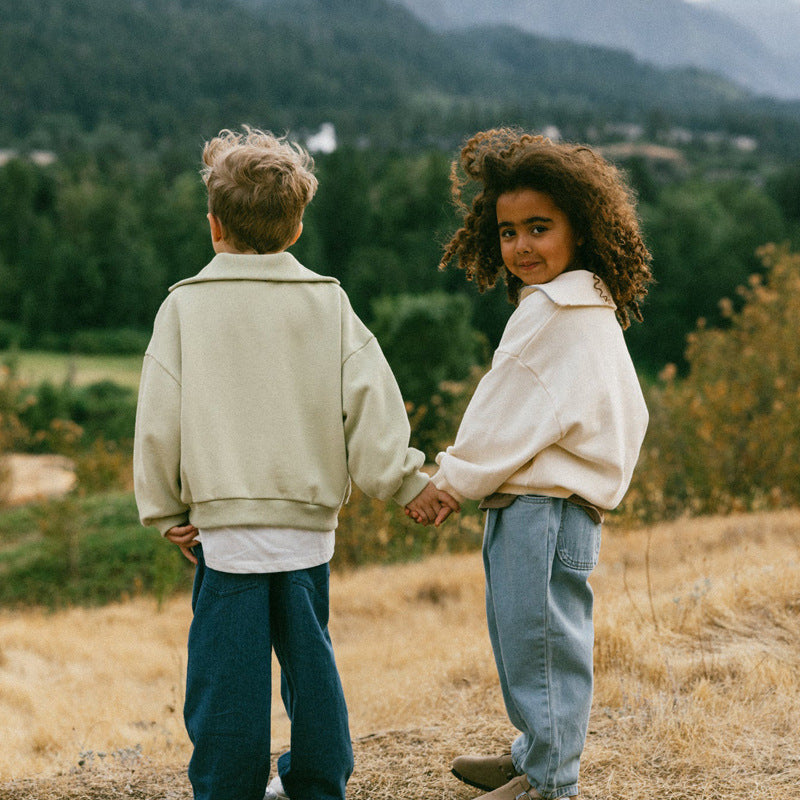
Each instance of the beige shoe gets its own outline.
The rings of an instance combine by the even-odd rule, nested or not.
[[[530,785],[527,776],[521,775],[514,778],[504,785],[487,794],[483,795],[475,800],[539,800],[541,797],[540,793]]]
[[[453,761],[451,767],[452,774],[464,783],[487,792],[504,786],[513,778],[518,776],[510,754],[505,754],[500,756],[460,756]]]

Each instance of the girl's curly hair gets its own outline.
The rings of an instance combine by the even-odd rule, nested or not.
[[[464,216],[463,225],[447,244],[439,267],[443,270],[454,258],[469,280],[475,281],[480,292],[493,287],[501,275],[505,280],[510,301],[516,305],[524,283],[506,269],[502,261],[496,215],[496,200],[502,193],[527,188],[546,193],[569,219],[579,245],[576,252],[577,265],[598,275],[606,284],[617,306],[617,316],[623,328],[629,327],[631,315],[641,322],[640,304],[652,279],[650,267],[651,257],[642,239],[632,191],[616,168],[586,146],[553,142],[545,137],[527,134],[511,127],[478,132],[468,140],[451,169],[452,197]]]

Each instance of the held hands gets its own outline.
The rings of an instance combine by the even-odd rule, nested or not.
[[[405,513],[419,524],[426,525],[433,523],[437,528],[451,513],[460,511],[460,505],[450,494],[436,488],[433,483],[428,483],[426,487],[411,501],[405,507]]]
[[[179,546],[185,557],[194,564],[198,564],[198,559],[190,550],[200,543],[195,540],[199,532],[197,528],[190,524],[182,526],[174,526],[166,532],[165,538]]]
[[[419,524],[427,525],[432,523],[437,527],[448,518],[452,512],[460,512],[460,505],[451,495],[436,488],[432,483],[428,483],[426,487],[411,501],[405,506],[405,513]],[[181,526],[174,526],[166,532],[165,538],[178,546],[186,558],[194,564],[199,562],[192,552],[192,548],[199,544],[196,540],[199,532],[195,526],[188,524]]]

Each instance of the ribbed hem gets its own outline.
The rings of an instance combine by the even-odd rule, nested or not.
[[[337,525],[339,509],[282,499],[266,499],[233,498],[192,504],[190,515],[191,523],[199,528],[244,525],[256,525],[320,531],[330,531],[335,529]]]

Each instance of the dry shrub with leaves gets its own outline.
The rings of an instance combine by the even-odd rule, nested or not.
[[[658,385],[647,388],[647,398],[651,419],[640,461],[619,515],[629,520],[652,521],[682,516],[785,507],[800,504],[800,338],[797,334],[800,315],[800,256],[771,244],[760,251],[767,271],[764,279],[754,275],[749,286],[740,290],[744,305],[737,311],[728,299],[721,304],[730,324],[724,329],[709,329],[701,322],[689,339],[687,353],[689,372],[685,377],[676,377],[675,367],[667,366]]]

